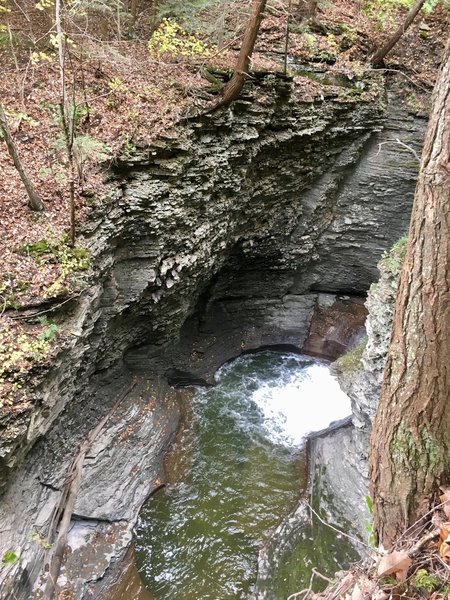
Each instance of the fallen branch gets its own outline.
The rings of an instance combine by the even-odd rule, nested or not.
[[[394,139],[379,143],[378,147],[378,151],[377,154],[372,158],[376,158],[380,154],[382,146],[386,144],[393,143],[400,145],[405,148],[412,153],[418,162],[420,163],[420,158],[416,151],[410,146],[406,144],[397,138]]]
[[[16,316],[9,317],[13,320],[27,320],[36,318],[38,316],[51,312],[55,311],[65,304],[73,300],[81,295],[88,288],[85,288],[67,298],[63,301],[56,304],[51,303],[51,306],[47,309],[36,312],[35,313]],[[36,307],[44,305],[49,303],[42,302],[36,305],[28,305],[19,307],[15,312],[29,310]]]
[[[80,486],[83,466],[86,455],[98,435],[120,404],[136,385],[136,380],[133,380],[126,390],[120,395],[110,410],[90,432],[84,441],[80,443],[76,454],[69,465],[67,476],[61,490],[60,500],[55,508],[49,527],[48,541],[52,543],[59,525],[58,535],[53,545],[49,563],[45,595],[46,600],[52,600],[56,591],[56,584],[59,574],[67,541],[68,530],[71,520]]]
[[[432,541],[439,536],[439,529],[434,529],[427,533],[421,538],[408,550],[407,549],[407,554],[412,558],[416,556],[422,549],[425,545]]]
[[[388,68],[378,68],[376,69],[372,68],[367,69],[370,71],[375,71],[390,72],[399,74],[406,78],[411,84],[425,92],[425,93],[430,94],[432,93],[432,89],[426,88],[422,85],[414,81],[412,78],[402,71],[398,69]]]
[[[322,519],[318,513],[312,508],[310,504],[306,502],[305,504],[321,523],[326,526],[355,543],[365,547],[371,551],[371,553],[379,553],[376,549],[363,542],[357,538],[346,533]]]

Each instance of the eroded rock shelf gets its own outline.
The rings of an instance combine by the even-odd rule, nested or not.
[[[29,599],[44,561],[46,529],[68,462],[78,443],[114,402],[114,398],[134,376],[139,383],[92,448],[85,466],[82,487],[75,510],[76,524],[71,538],[74,569],[84,560],[88,567],[70,578],[70,559],[66,574],[76,598],[84,598],[109,567],[127,548],[138,510],[159,481],[161,460],[177,426],[180,405],[169,383],[213,382],[214,372],[223,362],[245,351],[279,344],[302,350],[306,341],[317,350],[321,335],[319,326],[310,332],[311,318],[340,301],[360,304],[371,283],[378,278],[376,266],[382,252],[406,231],[418,167],[409,151],[395,143],[396,138],[417,149],[421,143],[426,122],[392,108],[382,109],[383,101],[364,102],[329,99],[309,103],[297,101],[292,82],[282,78],[268,82],[262,77],[228,110],[192,118],[179,125],[176,136],[137,151],[133,158],[116,165],[109,174],[115,199],[92,215],[82,235],[92,254],[95,266],[90,287],[67,308],[63,325],[67,341],[40,387],[34,391],[34,408],[11,424],[1,447],[3,498],[0,525],[3,546],[21,555],[17,564],[3,568],[5,598]],[[95,540],[102,559],[77,558],[79,538]]]

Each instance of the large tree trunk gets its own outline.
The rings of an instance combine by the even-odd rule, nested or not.
[[[426,512],[431,495],[449,474],[450,450],[450,177],[450,43],[449,39],[433,96],[433,106],[426,137],[412,214],[407,251],[401,275],[394,314],[393,331],[385,369],[380,401],[372,432],[369,466],[374,504],[374,525],[379,541],[387,548],[406,527],[410,526]]]
[[[244,37],[234,72],[230,80],[224,88],[222,99],[217,103],[216,108],[220,106],[225,106],[229,104],[238,97],[244,85],[249,69],[251,57],[257,37],[265,8],[267,0],[253,0],[251,13],[244,35]]]
[[[373,56],[370,61],[373,66],[377,66],[380,65],[384,58],[392,49],[412,23],[419,11],[420,11],[426,0],[417,0],[417,1],[408,13],[404,21],[391,37],[388,40]]]
[[[13,138],[10,132],[7,118],[1,103],[0,104],[0,130],[2,133],[11,157],[27,192],[30,209],[37,211],[43,211],[44,206],[33,184],[23,166],[20,158]]]

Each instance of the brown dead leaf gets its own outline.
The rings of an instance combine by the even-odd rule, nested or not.
[[[439,549],[439,553],[441,557],[446,563],[450,563],[450,544],[447,542],[443,542],[442,544],[441,542]]]
[[[441,503],[443,503],[443,507],[442,508],[446,516],[446,517],[450,519],[450,488],[448,487],[440,487],[441,491],[443,492],[440,498]]]
[[[372,600],[387,600],[389,596],[389,594],[383,590],[382,589],[377,589],[373,594],[372,596]]]
[[[439,529],[440,539],[440,543],[442,543],[446,542],[450,543],[450,522],[445,522],[440,525]]]
[[[440,539],[439,544],[439,553],[441,557],[445,562],[450,563],[450,522],[445,522],[440,525],[439,530]]]
[[[353,589],[351,596],[351,600],[363,600],[364,596],[358,584],[359,583],[356,583]]]
[[[378,566],[378,574],[380,577],[395,574],[398,581],[404,581],[406,578],[407,572],[412,562],[407,553],[403,551],[394,551],[382,557]]]
[[[365,598],[371,598],[373,593],[377,586],[376,582],[361,574],[358,579],[358,580],[353,589],[351,596],[351,600],[362,600]]]

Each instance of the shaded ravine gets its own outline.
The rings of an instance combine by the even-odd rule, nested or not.
[[[74,520],[88,523],[92,534],[86,541],[86,553],[103,542],[105,561],[88,563],[69,554],[65,567],[65,591],[77,599],[99,596],[99,589],[109,581],[110,568],[126,551],[137,513],[158,479],[160,462],[176,426],[178,410],[167,386],[176,375],[209,382],[218,366],[243,351],[281,344],[303,349],[314,311],[339,295],[363,295],[376,276],[375,263],[381,252],[405,231],[417,173],[408,152],[379,145],[397,135],[410,146],[420,144],[423,124],[391,107],[385,116],[380,103],[328,99],[306,104],[296,100],[295,86],[287,80],[269,88],[264,80],[251,84],[244,100],[223,113],[190,119],[178,131],[179,135],[143,151],[111,173],[117,185],[112,202],[92,214],[82,236],[93,257],[92,285],[55,315],[70,335],[34,394],[32,408],[1,422],[8,432],[0,444],[0,485],[4,493],[0,515],[1,545],[20,557],[16,564],[0,566],[2,591],[8,600],[29,600],[40,574],[45,575],[46,549],[31,537],[35,531],[46,538],[50,518],[76,446],[109,409],[117,393],[137,374],[139,385],[107,427],[85,467]],[[343,457],[349,457],[348,446],[343,446]]]
[[[192,399],[192,418],[185,435],[180,436],[179,443],[190,456],[191,467],[179,483],[168,485],[153,496],[143,509],[136,532],[136,554],[139,571],[148,588],[157,600],[185,598],[221,599],[244,598],[254,593],[258,559],[273,530],[293,509],[305,484],[304,436],[310,431],[320,429],[350,413],[349,401],[330,374],[326,365],[308,357],[297,355],[266,352],[244,356],[219,370],[217,387],[197,392]],[[315,540],[311,529],[301,539],[301,548],[291,540],[292,552],[306,567],[300,575],[309,578],[309,564],[315,564],[315,556],[327,568],[340,567],[350,558],[348,549],[336,546],[324,562],[320,539],[329,544],[329,536]],[[283,590],[288,582],[293,586],[302,581],[302,576],[290,577],[283,565]]]

